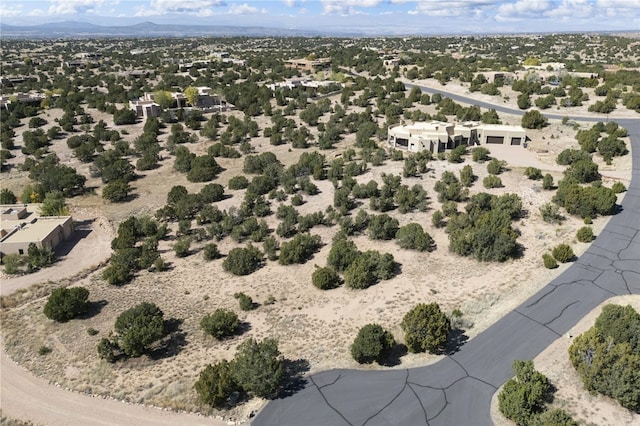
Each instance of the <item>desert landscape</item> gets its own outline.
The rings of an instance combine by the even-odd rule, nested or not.
[[[178,184],[195,194],[206,185],[192,182],[174,168],[174,157],[168,148],[169,124],[157,137],[161,148],[158,168],[138,172],[139,178],[131,182],[133,196],[124,203],[109,202],[100,196],[105,183],[93,173],[90,164],[79,160],[63,139],[54,140],[47,149],[87,178],[88,192],[65,200],[75,221],[84,224],[85,236],[51,267],[23,276],[2,275],[2,343],[8,357],[35,375],[72,392],[172,410],[207,414],[226,424],[246,424],[268,400],[252,398],[225,411],[202,405],[193,386],[201,371],[209,364],[232,359],[239,344],[246,339],[276,338],[284,359],[305,363],[304,375],[334,368],[403,369],[430,364],[446,355],[404,353],[395,366],[359,365],[349,351],[358,329],[375,322],[391,332],[399,344],[404,343],[400,320],[415,304],[436,302],[451,319],[458,312],[456,324],[469,340],[500,319],[571,265],[567,262],[554,269],[543,268],[542,255],[558,244],[569,243],[578,258],[590,244],[577,241],[575,232],[586,224],[582,218],[566,214],[560,224],[545,223],[539,209],[552,201],[555,191],[542,189],[542,181],[527,178],[524,171],[532,166],[560,181],[566,167],[556,164],[556,156],[565,149],[581,149],[575,137],[578,130],[588,130],[594,123],[572,118],[568,121],[553,119],[542,129],[527,129],[528,146],[486,145],[492,158],[504,161],[507,169],[499,175],[503,186],[487,190],[481,183],[489,175],[486,162],[473,162],[469,149],[460,163],[449,162],[445,156],[428,161],[426,172],[402,179],[402,185],[423,187],[428,196],[428,209],[401,213],[396,209],[386,212],[402,225],[418,222],[433,239],[436,249],[428,253],[402,249],[395,241],[372,240],[365,234],[350,237],[360,251],[373,250],[392,254],[398,265],[398,274],[361,291],[342,286],[324,291],[313,286],[311,278],[316,267],[325,267],[332,242],[341,229],[334,219],[309,231],[321,237],[322,247],[305,263],[285,266],[270,260],[250,275],[238,276],[223,270],[224,257],[234,248],[246,245],[228,237],[215,241],[223,259],[204,260],[201,248],[210,241],[193,239],[188,257],[177,257],[174,249],[179,231],[177,221],[166,221],[169,236],[159,242],[158,249],[168,271],[139,270],[132,282],[122,286],[109,285],[103,277],[119,224],[131,216],[152,216],[167,203],[167,193]],[[482,262],[452,253],[446,229],[432,225],[433,213],[443,208],[433,187],[445,171],[457,175],[469,164],[476,178],[468,193],[517,194],[522,201],[523,215],[513,223],[523,250],[516,258],[501,262]],[[603,397],[588,396],[566,356],[570,339],[560,339],[533,361],[557,385],[556,403],[585,424],[634,424],[638,417]],[[178,325],[171,337],[148,354],[111,364],[100,358],[96,350],[98,342],[109,335],[120,312],[144,301],[153,302]],[[318,151],[326,157],[326,167],[356,147],[356,132],[347,133],[329,149],[293,149],[289,144],[273,145],[263,131],[273,123],[266,114],[253,117],[261,134],[250,138],[251,155],[273,152],[285,168],[297,163],[302,153]],[[63,286],[87,288],[92,309],[79,319],[60,324],[46,318],[42,310],[52,289]],[[438,91],[455,93],[516,110],[518,93],[505,85],[496,96],[468,92],[468,83],[453,81],[443,85],[433,78],[409,81]],[[214,181],[225,187],[225,198],[212,204],[227,212],[239,209],[247,190],[227,188],[231,179],[243,173],[244,154],[241,158],[215,158],[222,170]],[[204,333],[199,324],[203,316],[219,308],[236,311],[242,324],[242,334],[220,341]],[[620,156],[607,163],[596,152],[592,159],[598,164],[602,185],[629,184],[632,172],[631,154]],[[396,159],[384,140],[376,141],[387,155],[381,165],[367,164],[365,172],[355,177],[357,183],[376,181],[380,186],[385,175],[402,176],[404,161]],[[294,206],[301,215],[330,211],[334,203],[335,185],[328,179],[312,181],[320,189],[317,195],[303,195],[303,204]],[[2,180],[2,187],[19,194],[30,181],[29,173],[19,168],[30,155],[16,151]],[[86,105],[84,109],[96,122],[103,119],[108,129],[119,129],[126,141],[132,142],[144,133],[145,120],[126,126],[117,125],[112,114]],[[215,142],[193,130],[195,141],[181,144],[197,155],[204,155]],[[550,113],[575,117],[604,117],[588,111],[589,102],[582,106],[552,109]],[[60,108],[50,108],[39,114],[49,122],[41,128],[48,131],[64,114]],[[239,311],[235,293],[247,293],[257,305],[255,310]],[[622,107],[605,116],[603,121],[637,117],[637,113]],[[292,194],[268,199],[272,213],[281,205],[292,206]],[[333,112],[342,107],[341,93],[325,95]],[[520,125],[521,115],[499,113],[502,124]],[[411,109],[435,116],[439,105],[415,104]],[[609,216],[598,216],[591,225],[596,237],[606,224]],[[596,311],[571,330],[574,335],[591,326]],[[243,111],[224,112],[223,130],[231,118],[246,119]],[[273,214],[263,217],[272,233],[281,221]],[[376,215],[365,198],[350,213],[354,216],[361,209]],[[15,141],[20,141],[29,120],[27,116],[15,130]],[[385,127],[386,116],[381,111],[372,114],[376,126]],[[351,103],[347,112],[360,114],[371,110]],[[638,296],[628,296],[619,302],[640,307]],[[314,141],[323,135],[317,127],[309,127]],[[296,114],[290,117],[300,128],[306,124]],[[320,122],[328,126],[331,113],[321,115]],[[363,162],[362,152],[355,153],[354,161]],[[596,98],[593,88],[584,88],[591,98]],[[352,99],[364,94],[364,90],[354,90]],[[495,409],[495,424],[504,421]],[[275,98],[269,101],[273,110],[279,107]],[[45,355],[38,353],[43,346],[51,350]],[[629,137],[623,137],[624,144],[630,149]],[[399,116],[399,124],[411,122]],[[114,103],[119,110],[127,104]]]

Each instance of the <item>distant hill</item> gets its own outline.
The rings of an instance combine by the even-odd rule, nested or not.
[[[132,25],[118,26],[107,26],[75,21],[66,21],[29,26],[17,26],[0,23],[0,33],[2,37],[37,38],[66,37],[169,37],[196,36],[310,36],[327,35],[319,31],[249,26],[245,27],[237,26],[165,24],[157,24],[150,22],[145,22]]]

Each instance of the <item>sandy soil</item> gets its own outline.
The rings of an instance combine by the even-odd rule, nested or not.
[[[620,406],[615,400],[595,394],[591,395],[586,391],[579,376],[569,361],[568,351],[572,342],[572,338],[581,334],[594,325],[596,317],[602,312],[602,307],[608,304],[630,305],[640,311],[640,295],[626,295],[612,298],[597,307],[579,322],[564,336],[558,339],[534,359],[535,368],[546,375],[557,388],[551,408],[561,408],[570,413],[580,424],[587,425],[612,426],[635,425],[640,424],[640,414],[634,413]],[[499,413],[498,406],[497,391],[492,400],[492,417],[496,426],[506,426],[514,424],[507,420]]]
[[[343,288],[323,292],[310,285],[314,265],[324,266],[337,226],[312,228],[311,233],[320,235],[325,246],[306,264],[283,267],[273,261],[247,277],[235,277],[223,271],[220,260],[205,262],[197,250],[202,244],[192,244],[195,254],[181,260],[175,257],[169,240],[160,244],[161,256],[172,266],[168,272],[158,274],[142,271],[130,285],[119,288],[110,287],[100,278],[101,270],[79,278],[73,284],[88,287],[95,308],[85,318],[60,325],[47,320],[41,312],[46,299],[35,297],[13,309],[2,311],[2,334],[8,355],[38,376],[80,392],[175,409],[223,414],[198,405],[193,385],[201,368],[210,363],[233,357],[237,344],[247,337],[276,337],[282,354],[289,359],[308,359],[312,372],[334,367],[362,368],[350,357],[349,347],[359,327],[374,321],[389,329],[401,341],[400,321],[403,315],[418,302],[438,302],[446,312],[461,309],[469,338],[481,332],[559,274],[567,265],[548,271],[541,265],[541,255],[556,244],[568,241],[579,255],[588,245],[575,242],[575,232],[583,221],[570,217],[560,225],[545,224],[540,218],[539,207],[551,200],[553,192],[541,190],[541,182],[528,180],[523,174],[524,168],[532,165],[552,174],[557,183],[563,169],[554,164],[555,155],[564,148],[576,145],[573,128],[555,123],[543,130],[532,132],[530,147],[491,147],[492,156],[507,161],[511,170],[500,175],[505,187],[485,191],[481,184],[487,165],[473,163],[468,157],[462,165],[433,160],[429,171],[419,178],[402,179],[405,185],[422,184],[432,199],[429,211],[404,214],[389,212],[403,224],[418,221],[435,240],[438,249],[430,254],[402,250],[393,242],[370,241],[365,235],[354,239],[360,250],[373,249],[391,253],[402,266],[402,274],[360,292]],[[526,248],[522,258],[500,264],[478,262],[451,256],[446,233],[431,226],[431,214],[440,207],[432,187],[444,170],[457,172],[469,163],[478,177],[470,193],[518,193],[529,214],[514,225],[521,233],[520,241]],[[118,313],[142,301],[154,301],[168,317],[183,320],[179,331],[166,345],[172,349],[170,357],[147,356],[111,365],[97,359],[96,343],[110,332]],[[172,185],[183,185],[195,193],[204,185],[189,183],[184,176],[171,170],[173,161],[165,157],[160,168],[143,173],[144,177],[132,183],[139,197],[126,204],[106,204],[95,194],[72,200],[76,208],[96,206],[105,214],[96,223],[117,223],[130,215],[151,214],[166,202],[166,194]],[[204,335],[199,326],[201,317],[220,307],[235,310],[248,325],[245,334],[220,343]],[[333,200],[332,184],[326,181],[316,182],[322,193],[305,198],[305,203],[297,209],[303,214],[324,210]],[[273,147],[263,137],[252,140],[257,152],[273,151],[285,165],[295,162],[301,150],[290,150],[287,145]],[[381,174],[400,174],[404,163],[388,161],[383,166],[370,169],[357,181],[381,180]],[[225,170],[217,180],[222,183],[241,172],[243,159],[219,159]],[[251,312],[239,311],[233,295],[240,290],[262,305]],[[263,402],[256,399],[224,415],[236,419],[247,419]],[[625,156],[611,165],[613,177],[630,179],[630,156]],[[404,356],[396,369],[425,364],[436,358],[423,354]],[[217,204],[223,210],[241,204],[243,191],[228,191],[231,197]],[[321,152],[330,160],[355,141],[351,134],[333,150]],[[204,152],[211,143],[203,140],[188,145],[192,152]],[[239,245],[227,238],[218,243],[222,254]],[[608,221],[600,217],[592,224],[596,235]],[[43,344],[54,350],[44,358],[36,353]],[[143,127],[139,124],[129,129],[131,141]],[[272,216],[265,219],[273,230],[279,222]],[[270,124],[266,118],[259,117],[260,128]],[[87,335],[88,327],[100,331],[96,336]],[[504,122],[516,121],[516,117],[501,116]],[[97,111],[90,110],[96,121],[101,118]],[[271,296],[276,299],[274,304],[263,303]],[[273,201],[271,208],[275,212],[279,202]],[[89,181],[99,187],[98,179]],[[12,171],[18,178],[22,172]]]

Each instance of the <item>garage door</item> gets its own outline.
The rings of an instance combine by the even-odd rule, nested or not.
[[[494,136],[488,136],[487,139],[487,144],[503,144],[504,142],[504,137]]]
[[[515,137],[511,139],[511,145],[520,145],[521,143],[521,138],[515,138]]]

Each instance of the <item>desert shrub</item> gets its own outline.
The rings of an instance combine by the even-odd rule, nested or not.
[[[235,176],[230,179],[228,183],[228,185],[229,189],[236,190],[244,189],[248,187],[249,186],[249,182],[247,178],[245,176],[239,175],[240,176]]]
[[[493,188],[497,188],[502,187],[502,182],[500,177],[493,175],[488,175],[490,176],[486,176],[483,180],[483,186],[488,189]]]
[[[2,190],[0,190],[0,204],[5,205],[10,204],[14,204],[17,202],[17,198],[13,192],[7,188],[2,188]]]
[[[311,235],[307,233],[299,233],[290,241],[282,243],[280,249],[280,255],[278,260],[281,265],[285,265],[305,263],[321,246],[321,239],[319,235]]]
[[[451,328],[450,320],[441,310],[437,303],[419,304],[405,314],[401,323],[401,327],[405,334],[405,342],[410,352],[422,352],[427,351],[431,353],[435,353],[445,348]]]
[[[548,119],[542,115],[539,111],[535,110],[531,110],[526,112],[522,117],[521,122],[522,127],[529,129],[540,129],[548,125]]]
[[[294,206],[299,206],[303,204],[304,202],[303,196],[299,194],[295,194],[295,195],[291,197],[291,204]]]
[[[201,402],[216,408],[221,409],[230,405],[230,398],[233,394],[242,390],[235,380],[232,373],[232,363],[223,360],[215,364],[209,365],[201,371],[199,377],[194,386]]]
[[[219,340],[234,335],[240,325],[240,322],[237,315],[231,311],[219,308],[212,313],[203,317],[200,323],[201,328],[207,333]]]
[[[91,336],[95,336],[95,335],[99,334],[99,331],[91,327],[90,326],[87,330],[87,334]]]
[[[569,350],[570,361],[582,379],[586,389],[591,392],[597,392],[615,399],[624,407],[635,412],[640,411],[640,377],[637,372],[640,361],[640,314],[630,306],[607,305],[603,309],[592,328],[575,339]]]
[[[241,276],[250,274],[259,268],[263,260],[263,256],[260,250],[250,244],[249,244],[244,248],[235,248],[230,251],[227,257],[223,262],[223,269],[235,275]]]
[[[269,260],[273,261],[277,260],[278,257],[276,252],[279,248],[279,244],[275,237],[271,236],[267,236],[264,240],[263,247],[265,254]]]
[[[489,156],[490,152],[487,148],[481,147],[476,147],[471,150],[472,154],[472,157],[473,161],[478,162],[483,162],[489,160]]]
[[[219,201],[224,198],[224,189],[222,185],[214,183],[205,185],[200,191],[199,194],[200,198],[203,203],[210,203]]]
[[[556,163],[560,165],[570,165],[578,161],[583,160],[590,160],[591,156],[588,152],[581,150],[569,149],[565,149],[559,154],[556,159]]]
[[[505,169],[506,168],[506,164],[504,161],[498,160],[494,158],[487,165],[487,170],[489,174],[496,175],[501,174]]]
[[[344,272],[352,263],[358,257],[359,253],[354,242],[345,238],[341,238],[334,241],[328,255],[327,262],[333,269],[339,272]]]
[[[433,251],[435,247],[434,241],[430,235],[424,231],[421,225],[417,223],[410,223],[398,229],[395,236],[398,244],[401,248],[420,251]]]
[[[166,329],[162,311],[153,303],[144,302],[121,313],[117,318],[114,326],[117,336],[119,346],[127,356],[133,357],[137,357],[145,353],[149,346],[166,335]]]
[[[239,292],[234,294],[234,298],[238,299],[240,309],[244,311],[247,311],[255,309],[256,307],[251,297],[241,292]]]
[[[558,267],[558,264],[554,257],[550,254],[549,253],[545,253],[542,257],[545,268],[550,269],[554,269]]]
[[[444,220],[444,214],[439,210],[438,210],[433,213],[432,218],[432,225],[437,228],[441,228],[445,226],[446,226],[446,222]]]
[[[468,187],[472,186],[474,181],[476,177],[473,173],[473,169],[470,165],[466,165],[461,169],[460,174],[460,182],[466,187]]]
[[[543,189],[548,190],[553,189],[554,183],[553,177],[549,174],[548,173],[544,175],[542,185]]]
[[[542,171],[538,168],[532,167],[527,167],[524,173],[527,178],[533,180],[538,180],[543,179]]]
[[[560,212],[558,206],[554,204],[550,203],[545,203],[547,204],[542,205],[539,210],[543,221],[551,224],[555,224],[560,223],[565,219]]]
[[[88,311],[89,307],[88,297],[90,292],[82,287],[74,287],[72,288],[58,288],[54,290],[49,297],[44,307],[44,314],[48,318],[58,322],[66,322],[71,319]]]
[[[434,184],[434,189],[438,194],[438,201],[442,202],[451,201],[456,201],[456,202],[464,200],[468,194],[468,189],[464,188],[456,176],[452,172],[444,171],[441,176],[441,179]]]
[[[180,258],[188,256],[190,253],[191,237],[181,237],[174,243],[173,248],[175,252],[176,256]]]
[[[573,251],[571,247],[567,244],[560,244],[552,249],[552,256],[558,261],[562,263],[566,263],[572,261],[575,256]]]
[[[319,268],[316,268],[312,275],[312,282],[315,287],[322,290],[326,290],[336,288],[341,285],[341,279],[335,270],[329,267],[323,267]]]
[[[499,407],[501,413],[507,418],[513,421],[517,424],[526,426],[530,424],[535,417],[544,410],[544,403],[549,399],[552,389],[551,385],[547,377],[535,370],[532,361],[528,361],[514,360],[513,367],[516,377],[506,382],[498,395]]]
[[[49,347],[42,345],[44,346],[40,346],[38,350],[38,355],[43,356],[48,354],[52,352],[52,349]]]
[[[210,243],[206,245],[205,245],[203,249],[203,256],[205,260],[213,260],[221,257],[221,255],[217,246],[215,243]]]
[[[397,219],[393,218],[386,214],[381,214],[379,215],[373,215],[369,217],[368,232],[369,238],[376,240],[389,240],[394,238],[399,227],[399,223]]]
[[[393,256],[387,253],[381,254],[376,251],[367,251],[358,255],[344,272],[345,285],[350,288],[359,289],[365,289],[375,284],[381,280],[391,279],[395,272],[395,264]]]
[[[283,364],[276,340],[267,338],[260,342],[250,338],[239,345],[232,366],[232,375],[236,383],[238,383],[243,390],[258,397],[267,398],[272,398],[276,396],[282,385],[283,373]]]
[[[554,408],[556,409],[547,410],[536,416],[531,419],[529,426],[579,426],[578,422],[573,419],[570,414],[559,408]]]
[[[616,182],[612,185],[611,190],[616,194],[621,193],[626,191],[626,188],[624,184],[620,182]]]
[[[592,241],[595,238],[593,232],[592,228],[588,226],[584,226],[579,229],[576,234],[576,237],[579,242],[587,243]]]
[[[104,186],[102,193],[102,197],[107,200],[113,202],[122,202],[127,201],[129,197],[129,193],[133,188],[126,182],[120,179],[111,181]]]
[[[374,361],[381,362],[395,344],[395,341],[392,334],[384,329],[383,327],[377,324],[367,324],[360,329],[351,346],[351,353],[354,360],[361,364],[369,364]]]

